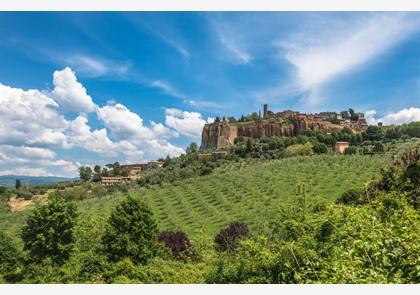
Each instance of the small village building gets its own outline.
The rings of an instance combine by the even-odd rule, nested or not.
[[[133,176],[138,175],[142,172],[142,171],[147,170],[147,164],[127,164],[125,165],[121,165],[122,170],[123,169],[127,169],[129,171],[129,175]]]
[[[341,141],[337,141],[335,144],[335,150],[337,153],[344,154],[345,150],[349,147],[349,142]]]
[[[106,186],[118,184],[123,183],[131,179],[128,177],[101,177],[101,184]]]
[[[151,161],[147,163],[147,169],[159,168],[163,166],[163,162],[161,161]]]

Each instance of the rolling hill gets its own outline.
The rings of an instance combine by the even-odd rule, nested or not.
[[[387,154],[369,156],[355,155],[344,156],[330,154],[288,158],[277,160],[242,160],[217,168],[211,175],[190,178],[168,184],[137,188],[129,192],[142,196],[150,206],[159,225],[160,230],[184,230],[190,237],[201,231],[212,236],[232,221],[239,220],[246,222],[253,231],[263,226],[277,214],[279,206],[291,204],[296,197],[298,185],[305,184],[308,202],[320,201],[333,202],[345,191],[351,188],[359,188],[365,184],[371,179],[379,175],[379,168],[389,163],[391,155]],[[106,217],[119,201],[125,198],[125,194],[118,192],[104,197],[88,199],[78,202],[82,215],[82,219],[86,219],[89,215]],[[18,235],[26,217],[30,210],[15,212],[6,212],[0,213],[0,230],[4,230],[14,235]]]
[[[50,183],[66,181],[72,181],[78,179],[76,178],[55,177],[51,176],[32,176],[10,175],[3,175],[1,176],[0,177],[0,185],[10,187],[14,187],[16,179],[20,180],[22,184],[35,185],[47,184]]]

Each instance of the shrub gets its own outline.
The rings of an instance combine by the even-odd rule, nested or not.
[[[216,250],[220,251],[233,250],[241,239],[249,235],[249,230],[246,224],[239,222],[232,222],[228,228],[222,230],[215,236],[214,241],[216,245]]]
[[[327,153],[328,152],[328,148],[326,144],[322,143],[315,143],[313,147],[313,151],[317,154]]]
[[[17,198],[21,198],[25,200],[31,200],[33,196],[32,193],[28,192],[29,191],[22,190],[18,189],[20,190],[16,190],[16,196]]]
[[[188,238],[185,233],[180,231],[176,232],[171,231],[167,231],[165,232],[161,232],[159,236],[159,242],[163,243],[163,244],[171,250],[173,255],[178,258],[179,258],[185,255],[186,256],[192,257],[194,254],[191,247],[191,244]]]
[[[293,156],[297,156],[312,155],[313,153],[313,147],[311,143],[308,142],[304,144],[295,144],[290,146],[286,148],[285,153],[285,155],[289,157]]]
[[[145,264],[151,257],[155,256],[158,250],[158,229],[152,213],[143,201],[129,196],[116,207],[111,214],[102,240],[105,252],[111,261],[116,262],[125,258],[129,258],[136,264]]]
[[[28,219],[26,224],[22,230],[21,236],[24,243],[24,249],[29,252],[31,260],[38,262],[46,258],[51,258],[52,262],[59,264],[63,263],[68,259],[73,248],[74,240],[73,229],[76,223],[76,219],[78,215],[78,211],[76,206],[73,202],[69,202],[58,199],[53,199],[46,204],[35,208],[32,214]]]
[[[346,191],[337,199],[336,203],[346,204],[359,204],[364,202],[363,199],[362,194],[363,194],[361,190],[353,189],[349,189],[351,190]]]
[[[385,149],[384,150],[384,145],[382,143],[378,142],[376,143],[375,144],[373,150],[374,152],[379,153],[383,153]]]
[[[348,155],[353,154],[357,154],[357,147],[353,146],[349,146],[347,149],[346,148],[344,153]]]
[[[17,270],[19,261],[20,253],[17,248],[15,244],[10,237],[2,232],[0,232],[0,284],[3,276],[7,280],[9,276],[13,275]]]

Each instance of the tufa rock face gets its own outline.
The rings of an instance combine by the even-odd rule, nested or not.
[[[305,130],[322,131],[329,133],[334,132],[340,132],[344,127],[327,121],[314,120],[307,117],[302,116],[287,120],[281,119],[270,119],[257,122],[243,123],[218,122],[206,124],[203,129],[202,134],[202,138],[201,149],[217,149],[229,147],[234,145],[234,141],[236,137],[245,137],[254,138],[278,136],[279,137],[290,137],[295,136]]]
[[[237,128],[236,124],[231,124],[227,122],[221,122],[215,123],[205,124],[202,133],[202,140],[201,149],[223,148],[232,146],[234,144],[234,140],[237,136]]]

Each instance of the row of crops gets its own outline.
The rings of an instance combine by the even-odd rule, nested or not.
[[[136,193],[143,196],[153,211],[158,222],[161,230],[182,230],[192,236],[200,230],[212,235],[232,221],[239,220],[246,222],[251,229],[255,229],[270,220],[277,212],[278,206],[286,204],[295,198],[298,185],[304,183],[307,189],[309,201],[322,198],[332,202],[347,189],[359,187],[378,174],[380,167],[390,162],[390,155],[363,156],[359,155],[344,156],[332,155],[317,155],[313,156],[285,158],[280,160],[242,160],[217,168],[211,175],[191,178],[160,186],[156,185],[146,188],[136,189]],[[83,215],[106,216],[125,196],[122,192],[100,198],[89,199],[79,202],[79,207]],[[0,213],[0,225],[1,229],[17,236],[29,211],[25,210],[21,212]]]

